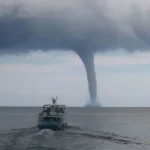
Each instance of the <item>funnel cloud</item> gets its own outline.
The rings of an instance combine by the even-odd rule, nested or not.
[[[77,51],[77,53],[81,59],[85,67],[87,76],[88,83],[90,96],[91,102],[91,104],[95,105],[94,104],[96,103],[97,97],[97,86],[96,77],[94,63],[94,54],[95,53],[91,52],[86,53],[81,51]]]
[[[118,0],[85,0],[66,0],[62,1],[56,0],[55,1],[51,0],[28,0],[24,1],[14,0],[0,0],[0,54],[14,54],[27,53],[31,51],[41,50],[45,51],[54,50],[70,50],[75,52],[81,58],[86,70],[91,102],[95,103],[97,99],[97,91],[96,78],[94,66],[94,54],[99,51],[104,52],[112,50],[123,49],[129,52],[140,51],[145,51],[150,49],[150,31],[150,19],[149,10],[150,4],[149,0],[128,0],[123,3],[122,1]]]

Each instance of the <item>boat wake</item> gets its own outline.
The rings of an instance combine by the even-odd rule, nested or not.
[[[68,124],[67,129],[68,130],[79,130],[77,131],[81,130],[85,130],[81,128],[76,126],[69,126]]]
[[[81,149],[86,149],[89,144],[90,141],[97,142],[114,144],[131,145],[150,145],[148,144],[144,144],[139,142],[138,143],[136,138],[127,137],[112,133],[109,133],[101,131],[88,131],[76,126],[68,126],[68,128],[64,131],[52,131],[48,129],[45,129],[40,131],[35,127],[30,128],[14,129],[8,131],[2,132],[1,131],[0,138],[0,150],[23,150],[32,150],[61,149],[67,150],[71,149],[75,149],[75,147],[81,146]]]
[[[117,134],[111,133],[100,131],[89,131],[89,132],[82,129],[78,127],[73,126],[72,128],[71,126],[68,128],[72,130],[68,130],[66,131],[68,135],[69,134],[71,135],[69,136],[76,135],[81,136],[85,138],[99,139],[107,141],[115,142],[121,144],[135,144],[139,145],[143,143],[137,142],[136,143],[136,138],[126,137],[128,136],[122,136]],[[73,132],[73,130],[76,130],[76,132]],[[81,132],[77,132],[77,130],[79,131]]]

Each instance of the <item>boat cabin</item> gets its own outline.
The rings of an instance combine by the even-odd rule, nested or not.
[[[65,108],[67,107],[64,105],[58,105],[56,104],[56,100],[57,99],[53,98],[52,99],[53,104],[47,104],[43,105],[43,109],[42,110],[41,115],[47,116],[52,115],[50,116],[54,115],[61,116],[66,114]]]

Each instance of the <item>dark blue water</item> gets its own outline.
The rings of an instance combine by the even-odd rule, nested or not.
[[[10,107],[0,107],[0,150],[144,150],[150,150],[150,108],[67,108],[67,119],[69,126],[65,131],[59,131],[43,130],[39,131],[36,127],[37,121],[37,115],[41,108],[34,108],[24,107],[20,108]]]

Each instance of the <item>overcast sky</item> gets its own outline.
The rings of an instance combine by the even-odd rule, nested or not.
[[[92,85],[91,95],[96,96],[96,87],[93,61],[92,56],[95,55],[95,65],[98,88],[98,96],[102,106],[150,106],[150,96],[149,92],[150,86],[149,74],[150,66],[150,31],[150,0],[128,0],[124,1],[116,0],[48,0],[0,0],[0,89],[0,105],[41,105],[50,101],[48,97],[58,95],[61,103],[65,103],[69,106],[84,106],[87,102],[89,98],[88,86],[85,68],[88,69],[89,85]],[[81,58],[84,63],[82,65]]]
[[[49,97],[57,95],[59,98],[59,103],[66,104],[69,106],[83,106],[87,103],[89,96],[87,81],[86,76],[85,69],[80,59],[75,53],[71,52],[42,52],[38,51],[40,52],[35,52],[25,56],[26,55],[15,56],[11,55],[1,56],[0,59],[0,105],[6,105],[10,106],[14,105],[39,106],[43,105],[43,103],[50,103]],[[150,53],[134,53],[132,56],[124,52],[119,52],[115,54],[114,53],[98,54],[95,57],[95,61],[96,71],[98,86],[98,96],[100,101],[103,106],[150,106],[150,79],[149,81],[150,73]]]

